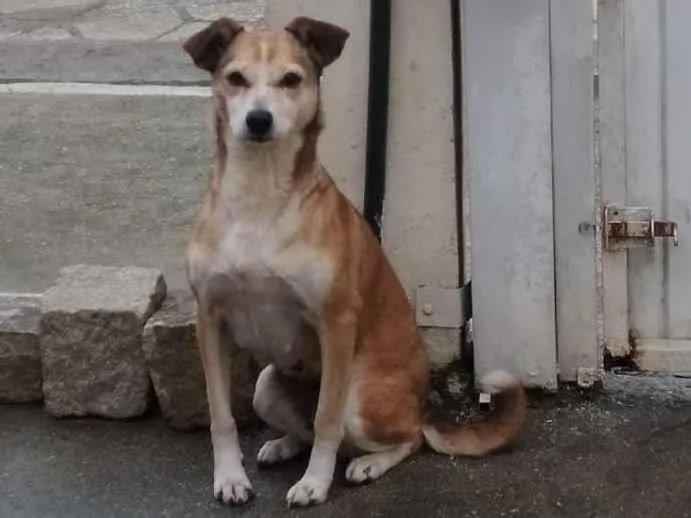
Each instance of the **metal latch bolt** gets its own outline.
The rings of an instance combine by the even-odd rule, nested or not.
[[[656,220],[652,210],[645,207],[631,207],[605,206],[603,216],[604,248],[609,252],[632,248],[651,247],[655,246],[655,238],[671,238],[674,246],[678,246],[678,227],[676,222],[661,220]]]

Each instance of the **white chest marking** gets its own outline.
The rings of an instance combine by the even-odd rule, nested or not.
[[[236,151],[240,156],[229,156],[229,164],[233,164],[224,174],[219,199],[215,209],[216,227],[220,235],[216,249],[212,252],[191,246],[188,256],[191,283],[198,284],[218,273],[231,275],[235,272],[259,270],[273,274],[285,280],[295,291],[310,311],[319,313],[331,285],[333,270],[326,253],[297,239],[300,228],[299,196],[292,190],[292,165],[294,161],[294,146],[278,147],[269,153],[252,154]]]

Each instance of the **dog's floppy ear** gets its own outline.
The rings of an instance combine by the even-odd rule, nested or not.
[[[289,23],[284,29],[290,33],[305,47],[316,66],[319,73],[339,57],[350,34],[347,30],[332,24],[306,17],[298,17]]]
[[[225,52],[235,37],[244,30],[242,25],[227,17],[222,17],[212,22],[209,26],[195,34],[185,41],[183,48],[192,58],[196,66],[213,74],[216,70]]]

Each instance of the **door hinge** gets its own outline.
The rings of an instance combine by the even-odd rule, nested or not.
[[[646,207],[633,207],[611,206],[604,206],[603,219],[604,249],[610,252],[632,248],[651,247],[655,246],[656,238],[670,238],[674,246],[678,246],[678,228],[676,222],[656,219],[653,211]]]

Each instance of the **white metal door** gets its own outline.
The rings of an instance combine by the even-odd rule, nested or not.
[[[475,368],[479,376],[494,368],[506,368],[522,377],[527,384],[549,389],[557,388],[558,381],[576,381],[587,386],[598,380],[602,361],[597,289],[597,248],[594,234],[580,231],[584,222],[592,224],[596,210],[596,178],[593,155],[593,70],[594,66],[593,5],[589,0],[462,0],[462,18],[464,134],[464,173],[468,181]]]
[[[691,55],[691,0],[600,0],[599,23],[599,51],[602,202],[651,208],[658,217],[678,223],[679,247],[674,247],[669,240],[658,240],[656,246],[611,253],[603,251],[603,300],[605,345],[613,356],[628,355],[641,369],[662,372],[691,372],[691,67],[688,60]]]

